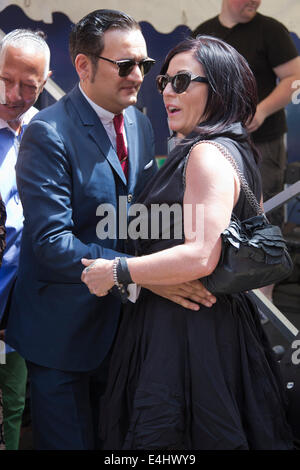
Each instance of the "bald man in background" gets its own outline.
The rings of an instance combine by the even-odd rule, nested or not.
[[[6,231],[6,247],[0,272],[0,321],[8,305],[11,293],[16,279],[19,260],[20,246],[23,227],[23,211],[16,184],[15,166],[17,161],[19,145],[25,128],[31,119],[38,110],[33,106],[42,91],[47,79],[50,74],[49,70],[50,52],[41,32],[34,32],[23,29],[17,29],[4,36],[0,44],[0,191],[7,210]],[[5,441],[7,450],[18,450],[21,424],[25,401],[27,371],[24,359],[13,349],[6,345],[6,364],[0,364],[0,385],[3,395],[3,408]]]

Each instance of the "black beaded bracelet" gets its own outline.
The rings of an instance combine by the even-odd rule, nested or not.
[[[129,294],[127,290],[128,284],[133,282],[131,278],[127,263],[127,258],[125,257],[122,258],[118,257],[114,259],[113,268],[113,277],[115,285],[111,288],[109,292],[113,295],[120,299],[122,303],[126,303],[128,299]]]

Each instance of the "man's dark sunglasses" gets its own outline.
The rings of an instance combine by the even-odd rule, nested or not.
[[[158,91],[162,94],[166,87],[169,82],[170,82],[174,92],[178,94],[182,93],[187,90],[188,87],[192,81],[208,83],[208,79],[206,77],[196,76],[188,72],[180,72],[175,75],[171,77],[167,75],[161,75],[157,76],[156,81]]]
[[[125,77],[129,75],[132,71],[136,64],[137,65],[138,65],[143,76],[147,74],[155,63],[155,60],[154,60],[150,58],[144,59],[140,61],[136,61],[132,59],[128,59],[118,60],[117,61],[106,58],[102,56],[97,56],[98,58],[112,63],[118,66],[119,72],[119,76],[121,77]]]

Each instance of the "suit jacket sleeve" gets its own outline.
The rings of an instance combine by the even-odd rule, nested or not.
[[[32,249],[36,258],[42,265],[42,271],[55,274],[56,282],[79,282],[83,267],[81,263],[81,258],[101,258],[111,259],[121,254],[99,243],[83,243],[76,232],[73,216],[72,197],[76,189],[73,186],[71,165],[63,142],[55,127],[43,121],[36,120],[30,123],[23,136],[16,168],[18,190],[23,207],[25,220],[23,236],[29,234],[32,242]],[[87,154],[82,157],[87,159]]]

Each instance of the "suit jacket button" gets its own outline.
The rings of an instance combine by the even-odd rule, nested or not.
[[[127,201],[128,199],[128,203],[131,203],[132,199],[133,199],[133,195],[132,194],[128,194]]]

